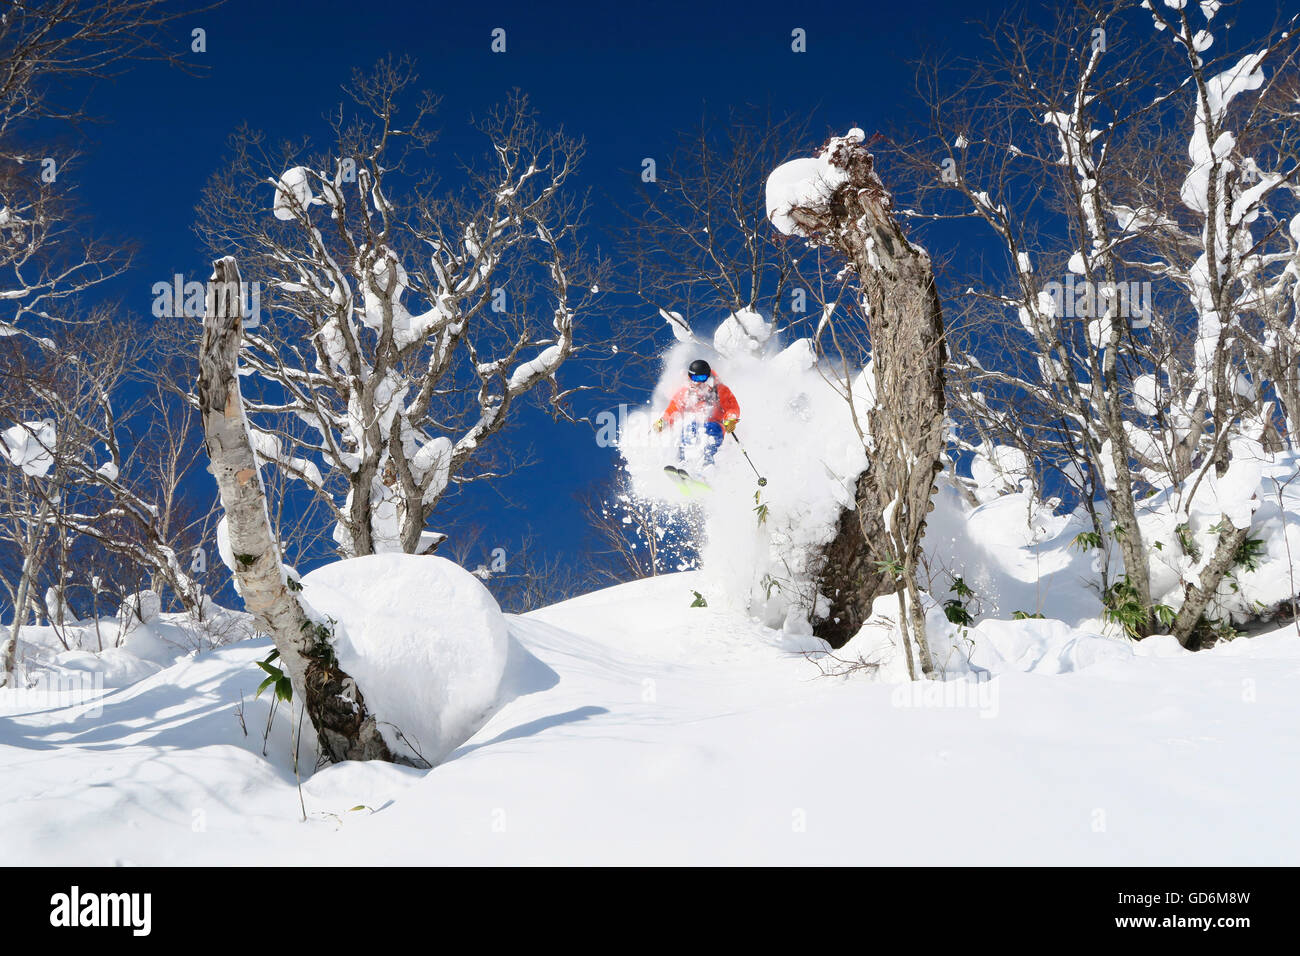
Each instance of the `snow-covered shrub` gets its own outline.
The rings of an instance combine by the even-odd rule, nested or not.
[[[986,602],[981,619],[1006,618],[1018,612],[1043,612],[1075,624],[1137,637],[1143,607],[1123,571],[1123,557],[1116,542],[1092,532],[1092,517],[1082,502],[1063,512],[1058,498],[1044,502],[1028,490],[998,494],[1000,478],[995,474],[992,481],[974,484],[975,506],[945,477],[925,542],[930,567],[964,579]],[[1226,473],[1197,482],[1192,478],[1139,501],[1136,517],[1144,539],[1152,599],[1158,620],[1166,627],[1183,602],[1185,582],[1198,580],[1200,571],[1211,558],[1226,524],[1248,530],[1244,542],[1205,609],[1206,626],[1221,636],[1241,627],[1290,613],[1290,600],[1300,589],[1295,559],[1300,558],[1300,452],[1269,452],[1239,446]],[[1105,523],[1112,522],[1103,503],[1095,503]],[[1109,583],[1103,586],[1105,566],[1111,569]]]
[[[119,619],[126,621],[131,620],[146,623],[150,623],[158,618],[162,610],[161,598],[156,592],[146,589],[127,596],[119,610]]]

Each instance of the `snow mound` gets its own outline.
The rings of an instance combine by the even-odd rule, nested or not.
[[[155,613],[157,594],[147,591],[128,596],[115,616],[79,619],[66,605],[63,625],[27,626],[22,630],[17,665],[17,686],[122,688],[134,684],[171,666],[182,656],[250,638],[254,630],[249,614],[227,610],[206,601],[204,620],[196,620],[185,612]],[[148,622],[141,622],[135,610],[143,604]],[[0,641],[8,638],[8,629],[0,623]]]
[[[1127,662],[1135,656],[1135,645],[1125,639],[1110,637],[1054,619],[984,620],[969,628],[960,628],[947,621],[941,607],[929,606],[926,625],[937,681],[950,681],[968,677],[983,679],[1018,673],[1054,675],[1068,674],[1110,662]],[[834,653],[837,660],[870,665],[877,680],[887,683],[910,683],[900,632],[896,626],[897,604],[894,595],[883,595],[874,602],[872,616],[846,645]],[[1176,652],[1163,647],[1164,656],[1185,651],[1170,637]],[[914,657],[920,650],[913,643]]]
[[[1108,637],[1073,627],[1059,620],[1026,619],[1022,620],[986,620],[972,629],[971,640],[973,644],[968,661],[972,670],[982,668],[993,673],[1033,672],[1043,674],[1067,674],[1088,668],[1103,662],[1126,661],[1134,656],[1133,645],[1126,640]]]
[[[302,580],[305,600],[318,614],[335,621],[334,647],[342,669],[357,680],[367,705],[380,722],[384,739],[395,752],[434,764],[471,736],[495,708],[508,651],[507,623],[495,600],[479,580],[449,560],[433,556],[380,554],[339,561],[309,573]]]

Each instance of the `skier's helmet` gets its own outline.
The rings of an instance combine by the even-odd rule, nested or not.
[[[688,369],[688,375],[691,380],[695,382],[702,382],[707,381],[711,374],[711,370],[707,361],[700,359],[692,362]]]

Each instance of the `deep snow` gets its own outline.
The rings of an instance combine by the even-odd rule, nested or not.
[[[1159,637],[1134,645],[1054,621],[983,622],[975,638],[992,680],[891,684],[882,673],[827,677],[784,636],[729,610],[688,607],[705,578],[692,572],[622,585],[510,620],[509,659],[496,714],[434,771],[355,762],[303,774],[304,823],[291,763],[288,714],[282,706],[262,757],[267,697],[252,701],[269,641],[250,641],[187,656],[141,680],[79,705],[0,691],[0,822],[3,863],[90,864],[406,863],[1293,864],[1300,858],[1300,833],[1286,825],[1300,796],[1300,722],[1293,688],[1300,673],[1300,639],[1290,627],[1192,655]],[[242,694],[246,737],[235,715]]]

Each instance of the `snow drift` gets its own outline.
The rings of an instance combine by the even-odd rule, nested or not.
[[[782,635],[718,607],[689,608],[690,591],[708,586],[700,572],[641,580],[508,620],[514,643],[536,659],[520,692],[432,773],[375,761],[343,763],[295,776],[287,708],[280,707],[267,746],[260,739],[270,702],[252,697],[270,641],[250,641],[200,654],[94,701],[102,714],[90,717],[86,705],[0,693],[0,817],[10,863],[48,865],[243,865],[264,859],[300,865],[449,864],[847,864],[914,865],[918,859],[951,865],[1293,864],[1300,853],[1300,831],[1273,822],[1288,819],[1299,793],[1295,683],[1300,662],[1300,640],[1291,628],[1195,654],[1148,639],[1135,646],[1083,635],[1052,621],[993,622],[980,627],[978,663],[994,672],[977,680],[883,684],[871,680],[820,678],[814,665],[786,649]],[[234,717],[242,695],[249,735]],[[1098,807],[1105,808],[1107,827],[1094,826]]]
[[[495,600],[478,579],[448,559],[385,553],[335,562],[303,576],[303,598],[316,613],[334,621],[334,646],[341,668],[356,680],[390,750],[420,763],[436,764],[477,729],[494,709],[507,657],[507,625]]]

